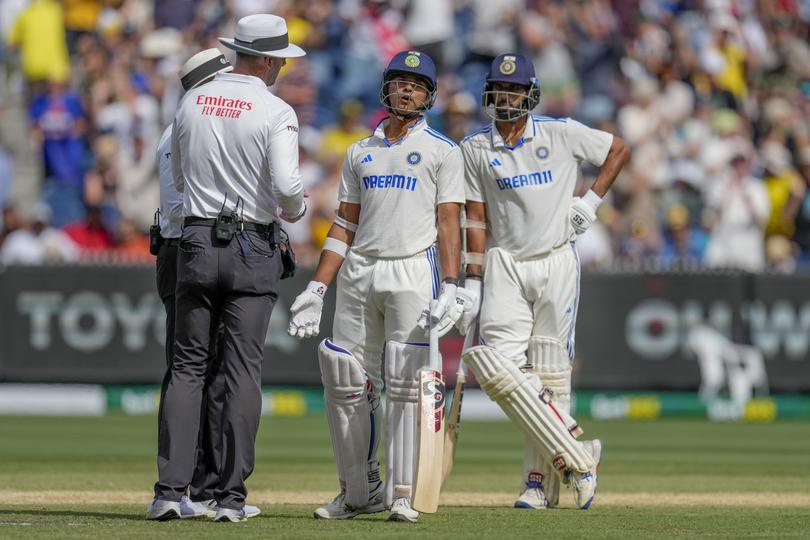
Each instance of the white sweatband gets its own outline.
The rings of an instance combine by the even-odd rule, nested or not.
[[[327,237],[324,242],[323,250],[328,250],[334,252],[340,256],[345,258],[347,252],[349,247],[344,241],[331,237]]]
[[[462,223],[462,228],[469,229],[479,229],[486,230],[487,227],[485,222],[466,219],[464,219]]]
[[[336,214],[334,221],[335,224],[347,230],[352,232],[356,232],[358,225],[355,223],[351,222],[340,216]]]
[[[602,198],[597,195],[593,190],[588,190],[588,192],[582,197],[582,201],[588,204],[595,213],[597,209],[602,202]]]
[[[464,261],[466,265],[475,265],[484,266],[484,254],[475,252],[464,252]]]

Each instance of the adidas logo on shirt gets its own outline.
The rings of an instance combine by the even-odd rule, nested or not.
[[[365,163],[372,162],[373,160],[371,154],[367,154],[361,161],[361,163]]]
[[[494,167],[502,165],[502,163],[497,157],[490,162],[490,164],[493,168]]]

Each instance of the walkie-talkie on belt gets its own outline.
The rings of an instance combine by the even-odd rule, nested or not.
[[[221,208],[216,220],[214,227],[216,239],[221,242],[228,243],[232,240],[238,229],[239,225],[239,220],[236,211],[225,212],[225,208],[227,201],[227,192]]]
[[[151,255],[158,255],[159,250],[164,240],[161,234],[161,228],[159,223],[160,215],[160,209],[157,209],[154,215],[154,221],[149,230],[149,250]]]

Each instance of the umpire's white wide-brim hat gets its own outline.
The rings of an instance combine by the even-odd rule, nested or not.
[[[289,43],[286,21],[281,17],[270,14],[256,14],[241,18],[237,23],[234,39],[219,37],[219,42],[225,46],[236,51],[251,55],[284,58],[302,57],[306,54],[304,50],[297,46]]]
[[[210,48],[197,53],[185,62],[180,71],[181,84],[186,91],[193,89],[201,83],[215,74],[221,72],[229,72],[233,70],[233,66],[228,62],[224,55],[219,49],[214,48]]]

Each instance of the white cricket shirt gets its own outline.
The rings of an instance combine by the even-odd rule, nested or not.
[[[378,257],[407,257],[425,250],[437,241],[436,206],[442,203],[463,203],[465,199],[463,161],[458,146],[445,136],[429,127],[424,117],[420,117],[403,138],[393,142],[385,139],[384,128],[385,120],[378,125],[373,135],[353,144],[347,152],[340,184],[339,197],[340,202],[359,203],[361,208],[357,232],[351,249],[363,255]]]
[[[485,202],[491,246],[501,247],[519,259],[535,257],[569,242],[568,213],[578,176],[578,167],[583,159],[598,167],[605,161],[613,139],[610,133],[590,128],[574,120],[531,115],[527,122],[523,135],[514,147],[507,146],[493,123],[474,132],[462,141],[461,148],[464,159],[467,200]]]
[[[262,223],[277,221],[277,207],[281,207],[287,215],[298,216],[303,210],[303,188],[298,165],[298,121],[293,109],[286,103],[269,92],[263,82],[257,77],[228,73],[218,73],[213,81],[189,91],[183,98],[175,118],[172,139],[172,171],[175,187],[184,193],[184,216],[211,218],[219,213],[227,194],[226,209],[233,209],[239,196],[244,202],[244,220]]]
[[[163,132],[157,147],[157,158],[160,187],[160,214],[159,223],[161,230],[161,236],[165,238],[178,238],[182,235],[183,215],[183,194],[177,191],[174,185],[171,167],[171,145],[172,125],[169,125]]]

